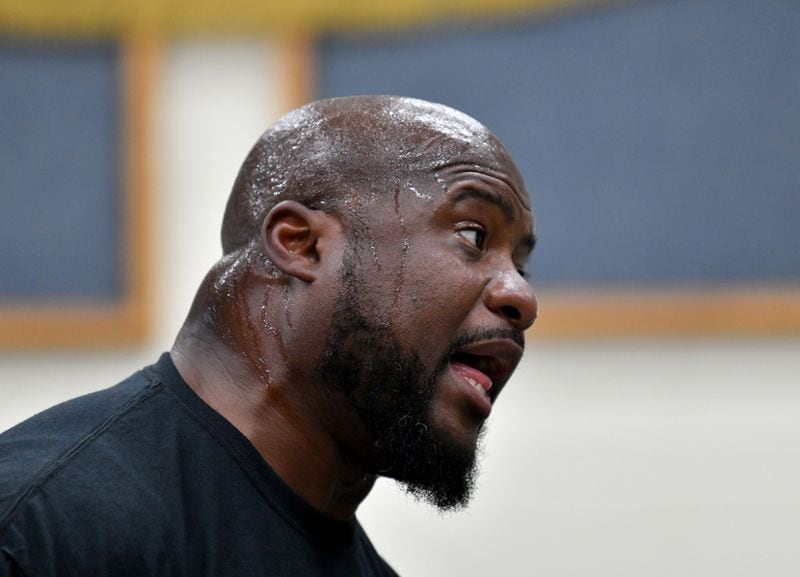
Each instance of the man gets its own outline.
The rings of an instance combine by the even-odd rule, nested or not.
[[[113,388],[56,406],[0,436],[0,575],[46,575],[395,575],[372,547],[354,516],[379,474],[397,479],[412,493],[446,509],[465,505],[473,485],[476,449],[484,419],[523,354],[523,332],[535,321],[538,303],[522,271],[534,243],[532,215],[522,178],[502,144],[480,123],[448,107],[399,97],[355,97],[315,102],[282,118],[262,136],[243,164],[229,200],[222,226],[223,256],[205,278],[170,354]]]

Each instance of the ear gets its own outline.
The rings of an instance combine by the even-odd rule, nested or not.
[[[279,203],[270,210],[262,223],[261,236],[263,246],[266,254],[273,264],[285,273],[308,283],[313,282],[317,277],[318,264],[320,260],[320,241],[332,232],[331,216],[323,212],[311,209],[295,201],[286,200]]]

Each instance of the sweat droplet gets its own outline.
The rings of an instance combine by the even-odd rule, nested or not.
[[[382,268],[378,257],[378,252],[374,242],[370,242],[370,251],[372,255],[373,259],[374,262],[379,272]]]
[[[289,288],[288,284],[285,284],[283,293],[284,295],[284,308],[286,321],[288,329],[294,329],[293,324],[291,319],[290,304],[290,299]]]
[[[432,200],[432,196],[427,194],[420,193],[409,181],[407,184],[408,189],[413,192],[416,197],[421,199]]]
[[[442,191],[446,193],[448,189],[446,180],[441,177],[439,173],[435,171],[434,174],[435,180],[441,185]]]

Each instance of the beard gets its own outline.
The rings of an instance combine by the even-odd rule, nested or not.
[[[363,311],[375,310],[358,276],[354,256],[351,252],[345,255],[341,274],[343,290],[336,302],[317,373],[336,399],[344,398],[349,407],[364,424],[374,440],[374,449],[377,460],[377,473],[397,480],[415,498],[429,502],[441,510],[454,510],[464,507],[472,496],[477,475],[477,444],[458,443],[445,431],[437,429],[430,417],[436,391],[436,379],[447,370],[451,354],[471,338],[463,338],[453,343],[435,368],[427,370],[417,351],[406,351],[388,326],[367,318]]]

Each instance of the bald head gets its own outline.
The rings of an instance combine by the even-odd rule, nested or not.
[[[511,161],[502,145],[486,127],[470,117],[452,108],[416,99],[388,96],[358,96],[317,101],[287,114],[267,130],[253,147],[241,168],[229,199],[222,226],[222,246],[226,254],[241,248],[257,238],[265,216],[274,205],[283,200],[295,200],[311,208],[339,214],[344,218],[358,219],[358,211],[343,211],[344,206],[372,202],[383,196],[407,188],[406,183],[416,173],[444,168],[455,158],[467,163],[472,154],[485,164],[487,158],[495,158],[498,164]]]

